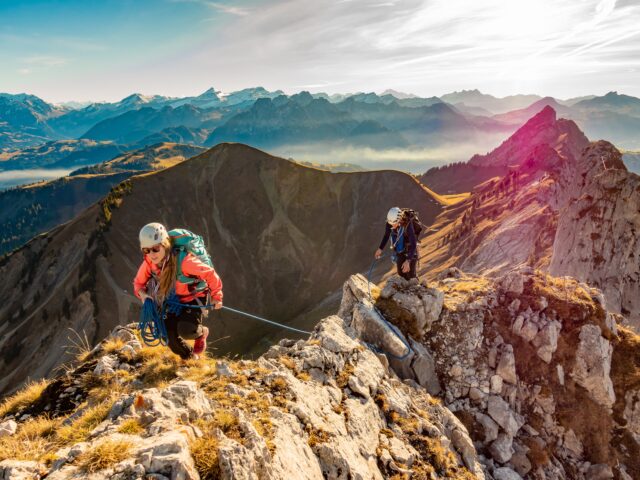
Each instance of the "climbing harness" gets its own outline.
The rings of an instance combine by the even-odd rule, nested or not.
[[[372,304],[373,308],[383,321],[383,325],[397,337],[402,342],[405,347],[407,352],[401,356],[396,355],[390,352],[387,352],[373,344],[365,343],[373,352],[384,354],[398,360],[403,360],[409,356],[413,351],[411,347],[403,337],[403,336],[396,326],[387,321],[384,316],[374,304],[371,292],[371,274],[375,264],[378,259],[374,259],[370,267],[367,278],[369,298]],[[382,254],[380,258],[385,257]]]

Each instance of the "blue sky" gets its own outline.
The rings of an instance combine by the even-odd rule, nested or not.
[[[88,100],[118,100],[134,92],[175,96],[196,95],[210,87],[230,91],[258,85],[291,93],[304,89],[329,92],[380,91],[390,88],[429,96],[472,87],[499,96],[517,93],[535,93],[563,98],[588,94],[603,94],[612,89],[640,97],[640,6],[636,0],[373,0],[248,0],[244,1],[168,0],[51,1],[0,1],[0,91],[33,93],[49,101]]]

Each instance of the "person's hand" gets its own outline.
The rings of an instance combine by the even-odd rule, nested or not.
[[[142,303],[144,304],[146,300],[146,299],[151,298],[145,291],[141,290],[138,293]]]
[[[219,301],[215,303],[214,309],[217,310],[221,309],[223,305],[222,301]]]
[[[407,260],[406,259],[403,263],[401,268],[403,273],[408,273],[410,270],[410,262]]]
[[[379,259],[382,255],[382,249],[378,248],[375,253],[374,255],[375,259]]]

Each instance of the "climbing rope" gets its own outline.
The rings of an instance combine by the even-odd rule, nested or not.
[[[144,302],[138,327],[141,333],[141,338],[146,345],[151,347],[161,345],[167,346],[168,342],[168,337],[164,320],[164,311],[158,312],[158,309],[155,303],[151,298],[147,298]]]
[[[396,355],[390,352],[387,352],[373,344],[365,343],[372,351],[390,356],[398,360],[403,360],[409,356],[413,351],[411,347],[403,337],[402,333],[398,330],[396,326],[387,321],[384,316],[374,304],[371,292],[371,274],[375,264],[378,259],[374,259],[369,270],[367,277],[369,298],[372,304],[373,308],[378,314],[382,320],[385,327],[390,331],[402,342],[406,349],[406,353],[401,356]],[[380,258],[384,258],[386,256],[382,254]]]
[[[299,329],[273,321],[239,310],[226,306],[224,306],[220,309],[229,311],[238,314],[272,325],[288,330],[299,333],[310,335],[312,332]],[[181,309],[185,307],[185,305],[179,301],[174,292],[167,297],[165,303],[167,306],[167,311],[176,315],[180,313]],[[195,305],[189,304],[188,308],[200,308],[202,309],[215,307],[215,304],[211,304]]]

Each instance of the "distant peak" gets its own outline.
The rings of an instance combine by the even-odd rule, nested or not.
[[[215,98],[215,99],[219,98],[218,95],[219,92],[215,92],[217,91],[212,87],[211,87],[197,97],[200,98]]]
[[[554,108],[548,105],[547,105],[530,119],[527,122],[524,127],[527,127],[527,125],[533,124],[554,123],[556,120],[556,112]]]

